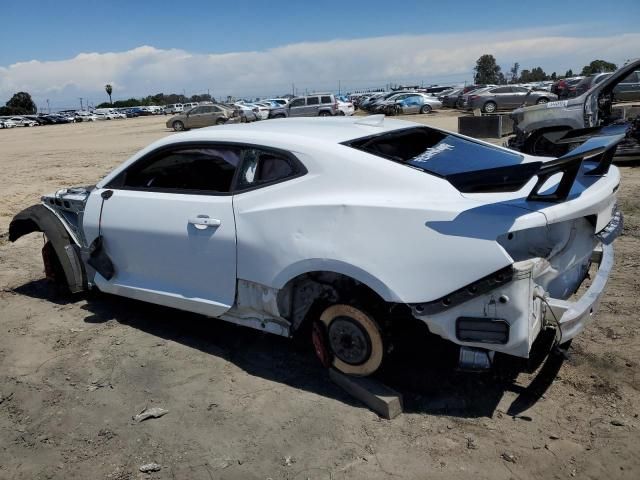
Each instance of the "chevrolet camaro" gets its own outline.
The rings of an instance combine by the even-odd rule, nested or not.
[[[11,242],[33,231],[43,231],[47,240],[42,251],[46,276],[72,293],[91,289],[189,311],[284,336],[307,330],[320,360],[347,374],[365,376],[376,372],[390,349],[389,328],[404,317],[424,322],[431,333],[459,345],[461,366],[488,369],[496,352],[527,359],[536,339],[544,329],[555,329],[557,345],[566,345],[591,319],[604,290],[613,262],[613,241],[622,228],[622,216],[615,204],[621,175],[610,161],[622,134],[591,138],[561,158],[534,157],[428,126],[373,116],[363,117],[281,119],[247,125],[226,125],[167,136],[136,153],[94,186],[63,189],[43,197],[41,202],[17,214],[9,225]],[[591,285],[577,291],[587,277]]]

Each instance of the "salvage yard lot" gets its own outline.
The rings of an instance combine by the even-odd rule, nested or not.
[[[555,356],[533,374],[510,375],[505,369],[478,375],[455,372],[454,354],[436,341],[424,342],[420,354],[395,356],[381,374],[384,381],[404,394],[406,413],[392,421],[381,420],[330,382],[310,351],[295,342],[191,314],[106,295],[88,295],[66,299],[51,294],[43,278],[40,254],[42,236],[34,234],[9,245],[6,234],[12,215],[60,187],[91,184],[148,143],[171,133],[164,126],[165,117],[145,117],[120,121],[61,125],[45,128],[17,128],[0,132],[0,344],[0,478],[26,479],[65,478],[249,479],[474,478],[637,478],[640,462],[637,452],[640,439],[640,335],[640,255],[640,170],[633,164],[623,165],[619,199],[627,220],[623,236],[616,242],[616,265],[597,319],[574,342],[569,359],[562,362]],[[408,119],[455,130],[457,113],[442,112]],[[164,417],[135,424],[131,417],[154,405],[170,410]],[[142,474],[139,467],[152,461],[163,467],[158,473]]]

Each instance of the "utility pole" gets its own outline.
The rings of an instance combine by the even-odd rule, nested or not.
[[[46,100],[47,104],[48,113],[50,114],[51,112],[50,108],[49,99]]]
[[[295,98],[295,85],[296,84],[292,83],[292,94]]]
[[[338,80],[338,94],[340,97],[341,93],[341,82],[342,81]]]
[[[83,111],[83,97],[79,97],[80,102],[80,106],[81,106],[80,110]]]

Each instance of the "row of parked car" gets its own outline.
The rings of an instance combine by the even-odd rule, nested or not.
[[[44,125],[60,124],[98,121],[131,118],[140,116],[157,115],[164,113],[163,107],[149,106],[147,107],[117,108],[101,108],[90,111],[84,110],[68,110],[50,114],[41,113],[36,115],[21,115],[4,117],[0,117],[0,128],[29,127]]]
[[[353,100],[356,102],[358,108],[371,113],[381,113],[386,115],[409,114],[427,114],[434,110],[442,107],[442,103],[434,94],[416,90],[408,90],[406,91],[399,91],[383,92],[354,96]]]
[[[611,76],[614,72],[606,72],[604,73],[597,73],[586,76],[579,76],[562,79],[554,83],[551,88],[552,92],[558,95],[559,98],[563,99],[576,97],[581,95]],[[613,91],[615,100],[620,101],[635,101],[640,100],[640,71],[634,71],[621,82],[617,84]]]
[[[176,131],[181,131],[190,129],[229,123],[246,123],[264,120],[290,117],[345,116],[353,115],[355,108],[348,98],[338,96],[328,93],[320,93],[292,98],[272,98],[257,102],[239,101],[232,103],[201,103],[194,107],[185,109],[183,104],[168,105],[166,109],[167,113],[177,113],[166,121],[166,126]]]
[[[439,91],[432,91],[417,89],[405,91],[378,92],[353,95],[351,98],[357,108],[373,113],[382,113],[388,115],[422,113],[428,113],[437,108],[455,108],[467,111],[479,109],[484,113],[492,113],[502,110],[512,110],[519,107],[537,105],[581,95],[611,76],[613,73],[598,73],[593,75],[567,78],[555,82],[549,81],[510,85],[472,85],[453,87],[438,87]],[[640,100],[640,71],[635,71],[616,86],[613,93],[616,101],[631,101]]]

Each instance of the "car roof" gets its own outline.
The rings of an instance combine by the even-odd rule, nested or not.
[[[228,141],[265,142],[273,144],[273,139],[281,138],[289,143],[297,143],[305,145],[311,140],[336,144],[371,135],[379,134],[405,128],[422,126],[413,122],[385,118],[381,116],[370,116],[368,117],[311,117],[276,119],[248,124],[230,124],[200,129],[174,135],[160,141],[169,144],[179,141]],[[381,125],[373,125],[381,120]]]

